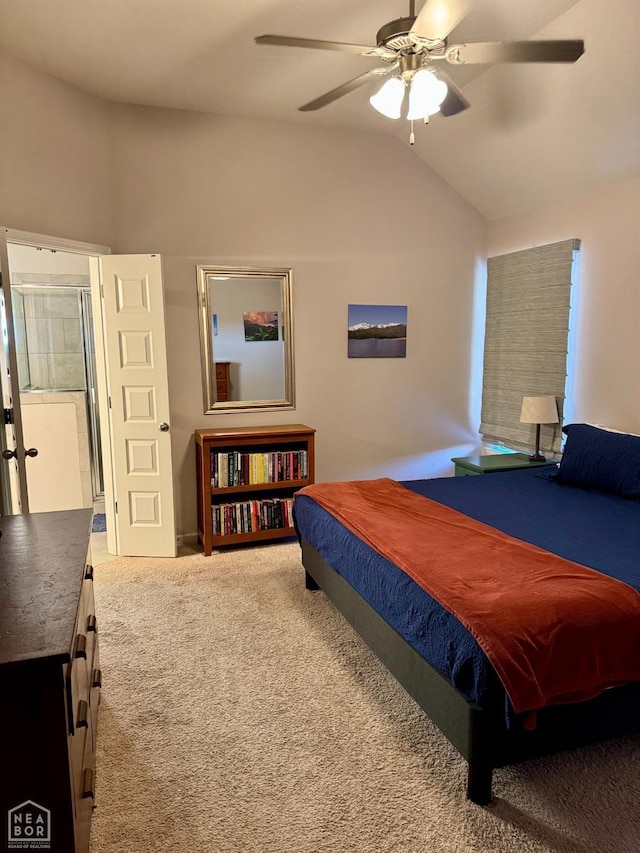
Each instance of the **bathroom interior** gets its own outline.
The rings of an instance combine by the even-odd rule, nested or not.
[[[12,303],[25,448],[35,448],[38,454],[26,457],[26,468],[30,512],[41,512],[90,507],[99,512],[104,498],[100,436],[100,417],[97,392],[89,261],[87,255],[9,243],[8,248]]]

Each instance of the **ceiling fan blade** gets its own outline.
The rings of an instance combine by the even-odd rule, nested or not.
[[[444,40],[468,13],[474,4],[474,0],[427,0],[411,28],[411,32],[423,38],[431,40]]]
[[[322,108],[357,89],[378,77],[388,74],[394,67],[387,68],[383,67],[370,70],[359,76],[326,93],[310,102],[298,108],[301,111],[313,111]]]
[[[284,36],[266,34],[255,38],[254,41],[258,44],[263,44],[275,46],[283,46],[315,49],[347,52],[366,56],[370,55],[377,58],[383,56],[391,58],[395,56],[393,52],[373,46],[369,46],[337,42],[303,38]]]
[[[444,100],[440,106],[440,113],[446,117],[452,116],[462,112],[469,108],[470,104],[461,91],[447,74],[438,69],[433,72],[436,77],[446,83],[448,90]]]
[[[584,52],[584,40],[548,40],[546,41],[497,42],[483,42],[453,45],[447,49],[445,56],[448,61],[454,64],[488,64],[504,62],[575,62]]]

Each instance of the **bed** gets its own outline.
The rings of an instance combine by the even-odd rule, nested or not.
[[[412,577],[411,566],[401,568],[363,537],[347,511],[328,507],[321,483],[302,490],[295,498],[294,513],[308,590],[322,589],[376,654],[468,762],[467,797],[481,806],[490,802],[494,768],[640,730],[640,670],[625,668],[584,693],[576,692],[542,704],[532,714],[514,705],[499,670],[465,616],[456,615]],[[628,603],[627,623],[616,625],[602,603],[603,636],[611,638],[618,631],[614,646],[636,667],[640,662],[640,618],[640,567],[640,437],[612,432],[583,424],[565,426],[567,440],[560,468],[536,468],[479,476],[389,483],[395,502],[401,488],[409,505],[428,503],[516,546],[577,568],[595,580],[622,592]],[[430,559],[430,524],[409,522],[407,533],[427,567]],[[456,533],[450,544],[451,563],[460,562],[461,537]],[[563,650],[564,673],[578,667]],[[580,656],[581,649],[569,642],[568,653]],[[512,596],[523,580],[514,575]],[[550,660],[559,651],[542,649]],[[332,484],[340,494],[349,484]],[[380,495],[383,481],[371,481]],[[371,511],[367,523],[375,526]],[[600,661],[590,669],[600,670]]]

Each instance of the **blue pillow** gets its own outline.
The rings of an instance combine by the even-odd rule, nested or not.
[[[612,432],[586,424],[571,424],[562,428],[567,438],[558,471],[554,478],[558,481],[616,494],[626,498],[640,500],[640,436],[623,433]]]

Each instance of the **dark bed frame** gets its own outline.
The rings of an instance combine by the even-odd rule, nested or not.
[[[328,565],[317,551],[302,538],[301,542],[306,589],[322,590],[372,650],[468,763],[467,798],[482,807],[491,801],[493,769],[533,758],[640,731],[640,683],[607,690],[595,699],[580,703],[551,706],[538,712],[536,731],[531,732],[507,730],[503,710],[486,710],[468,699],[414,649],[338,574]]]

